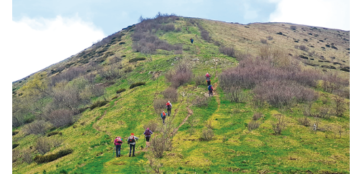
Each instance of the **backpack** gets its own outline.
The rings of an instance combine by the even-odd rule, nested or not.
[[[150,130],[146,130],[144,134],[148,136],[149,135],[151,135]]]
[[[162,114],[164,118],[166,115],[166,113],[164,112]]]
[[[171,104],[169,103],[167,103],[167,108],[170,109],[171,109]]]
[[[212,85],[208,86],[208,90],[212,90],[212,86],[210,86]]]
[[[135,142],[135,136],[132,140],[129,136],[128,143],[129,144]]]

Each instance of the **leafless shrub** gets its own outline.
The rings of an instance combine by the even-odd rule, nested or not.
[[[114,64],[120,62],[121,60],[122,59],[117,56],[115,56],[110,59],[109,60],[110,64]]]
[[[74,122],[73,115],[74,115],[73,111],[63,109],[59,109],[52,112],[48,115],[45,116],[46,121],[49,121],[53,126],[59,128],[57,127],[62,127],[72,125]]]
[[[205,107],[203,106],[207,107],[210,100],[210,97],[198,96],[194,99],[193,99],[192,103],[194,106],[201,107]]]
[[[224,90],[226,94],[227,99],[231,101],[232,102],[240,103],[245,101],[246,100],[246,96],[244,92],[242,90],[240,86],[233,86],[229,88],[224,88]]]
[[[193,78],[195,82],[196,87],[197,86],[201,85],[205,85],[206,84],[205,81],[206,83],[206,78],[203,76],[198,75],[194,75],[194,78]]]
[[[201,135],[203,140],[207,141],[212,140],[213,136],[214,138],[214,133],[212,129],[206,128],[208,129],[203,129],[202,131],[202,135]]]
[[[267,44],[267,40],[265,39],[261,39],[260,41],[262,42],[260,43]]]
[[[280,114],[276,114],[278,115],[275,115],[278,120],[276,123],[272,123],[272,127],[274,131],[275,135],[280,135],[283,130],[285,129],[286,125],[284,118],[284,116]]]
[[[153,132],[155,132],[159,130],[158,127],[158,123],[156,121],[152,120],[148,122],[149,123],[144,124],[143,128],[145,129],[148,128]]]
[[[323,93],[321,95],[321,100],[323,104],[327,104],[329,98],[328,98],[327,94]]]
[[[249,58],[252,56],[250,54],[246,54],[239,51],[235,51],[235,57],[237,61],[241,61],[245,59]]]
[[[281,81],[271,80],[273,81],[269,81],[261,83],[261,85],[257,86],[253,91],[255,95],[254,97],[259,100],[262,101],[266,101],[271,105],[275,107],[288,106],[290,106],[294,101],[299,102],[306,102],[316,100],[317,97],[315,93],[312,89],[307,88],[297,84]]]
[[[295,30],[296,30],[296,26],[290,26],[290,29]]]
[[[348,87],[349,85],[349,79],[341,77],[336,74],[332,73],[325,75],[322,86],[323,90],[330,93],[334,93],[334,92],[339,90],[344,87]]]
[[[254,114],[252,118],[252,119],[256,121],[257,120],[261,118],[262,116],[263,118],[263,114],[261,113],[257,113],[259,112],[255,113]]]
[[[221,46],[219,49],[219,51],[223,54],[231,57],[235,57],[235,49],[233,47],[229,47]]]
[[[157,113],[159,114],[160,113],[166,109],[166,104],[167,100],[165,99],[156,99],[155,98],[154,103],[153,105],[156,112]]]
[[[253,120],[249,122],[247,126],[248,126],[248,129],[249,131],[259,128],[260,124],[260,123],[254,120]]]
[[[346,111],[346,103],[343,98],[342,98],[338,96],[334,96],[333,98],[335,111],[336,115],[336,116],[341,117],[343,116],[345,111]]]
[[[168,99],[172,102],[177,102],[178,98],[177,90],[174,88],[170,87],[168,88],[164,91],[162,93],[165,99],[166,98]]]
[[[86,69],[83,67],[70,67],[69,69],[57,75],[52,77],[51,80],[51,85],[53,86],[57,83],[61,81],[70,81],[77,77],[86,72]]]
[[[269,40],[273,40],[273,38],[274,37],[270,36],[265,37]]]
[[[117,64],[109,65],[109,67],[104,69],[99,70],[98,73],[100,76],[107,80],[111,80],[116,79],[121,77],[121,73],[119,68],[118,67],[122,65],[118,63]]]
[[[304,126],[309,127],[310,125],[310,120],[306,117],[302,117],[304,118],[298,118],[298,120],[299,124]]]
[[[48,152],[49,152],[51,148],[51,144],[49,140],[48,139],[44,137],[41,137],[37,139],[36,143],[36,147],[35,147],[38,152],[42,155],[43,155]]]
[[[322,118],[329,118],[330,116],[329,111],[330,113],[330,109],[326,107],[321,107],[317,110],[319,111],[319,116]]]
[[[300,50],[308,52],[309,48],[304,45],[300,45],[299,48]]]
[[[82,101],[85,102],[85,99],[84,101],[81,99],[79,90],[77,87],[71,86],[73,87],[63,87],[55,89],[54,89],[52,94],[51,94],[53,98],[53,104],[57,106],[59,108],[66,108],[72,110],[76,109],[81,103],[82,105]]]
[[[164,154],[166,144],[165,141],[166,143],[165,137],[161,136],[157,136],[151,139],[153,140],[150,141],[151,145],[151,148],[150,148],[153,153],[153,155],[157,158],[162,158],[163,156],[163,152]]]
[[[208,42],[210,42],[212,40],[210,36],[208,31],[202,27],[198,22],[197,24],[200,30],[202,39],[203,39]]]
[[[33,156],[30,150],[25,150],[23,151],[22,152],[22,157],[23,161],[29,164],[31,164],[33,161],[32,155]]]
[[[24,133],[28,135],[29,134],[40,134],[44,135],[44,134],[47,130],[49,127],[49,126],[45,121],[41,120],[37,120],[24,126],[23,129]]]
[[[168,81],[171,82],[171,86],[175,88],[177,88],[182,85],[190,81],[193,75],[191,69],[187,64],[183,63],[179,64],[178,64],[175,70],[176,71],[171,71],[166,74],[165,76]]]

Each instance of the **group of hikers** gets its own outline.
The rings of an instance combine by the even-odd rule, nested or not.
[[[134,157],[135,155],[135,147],[136,143],[139,138],[135,136],[134,137],[134,133],[131,133],[131,137],[130,135],[128,139],[127,138],[127,142],[129,145],[130,149],[129,153],[129,157]],[[123,142],[120,136],[118,136],[114,141],[115,149],[116,153],[116,157],[120,157],[121,156],[120,151],[121,153],[121,146]],[[146,128],[145,132],[144,130],[144,134],[146,139],[146,147],[149,147],[150,145],[150,141],[149,143],[150,138],[153,133],[149,128]]]
[[[127,142],[129,145],[130,149],[129,153],[129,157],[133,156],[134,158],[135,154],[135,146],[136,142],[139,138],[135,136],[134,137],[134,133],[131,133],[131,134],[127,140]],[[121,138],[119,136],[115,138],[114,143],[116,151],[116,157],[120,157],[121,147],[121,146],[123,142]],[[163,124],[165,124],[165,122],[166,116],[170,116],[171,114],[172,105],[170,101],[169,100],[166,104],[167,113],[166,114],[164,110],[161,114],[161,117],[163,121]],[[209,96],[213,95],[213,88],[210,81],[211,75],[207,72],[205,76],[206,77],[206,81],[208,86]],[[146,139],[146,147],[149,147],[150,145],[150,141],[149,143],[150,138],[153,133],[149,128],[146,128],[145,132],[144,130],[144,134]]]

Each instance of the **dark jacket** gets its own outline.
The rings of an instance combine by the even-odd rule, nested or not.
[[[147,130],[145,130],[144,133],[145,137],[151,137],[151,133],[152,134],[154,133],[150,130],[147,131],[149,131],[149,135],[147,135],[145,134]]]

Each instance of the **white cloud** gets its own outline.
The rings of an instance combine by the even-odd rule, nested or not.
[[[11,69],[12,71],[10,76],[13,81],[20,79],[27,76],[32,73],[42,69],[52,64],[56,63],[69,57],[92,45],[92,43],[101,39],[106,36],[101,29],[97,29],[92,23],[82,21],[78,16],[70,18],[65,18],[58,16],[53,19],[48,19],[40,18],[32,19],[25,17],[18,21],[12,21],[12,30],[13,38],[12,36],[11,56],[13,63]]]
[[[337,29],[350,30],[350,6],[349,0],[301,0],[297,1],[289,0],[270,0],[270,2],[278,2],[277,9],[270,16],[270,22],[288,22],[292,23],[309,25],[314,26],[318,26]]]

